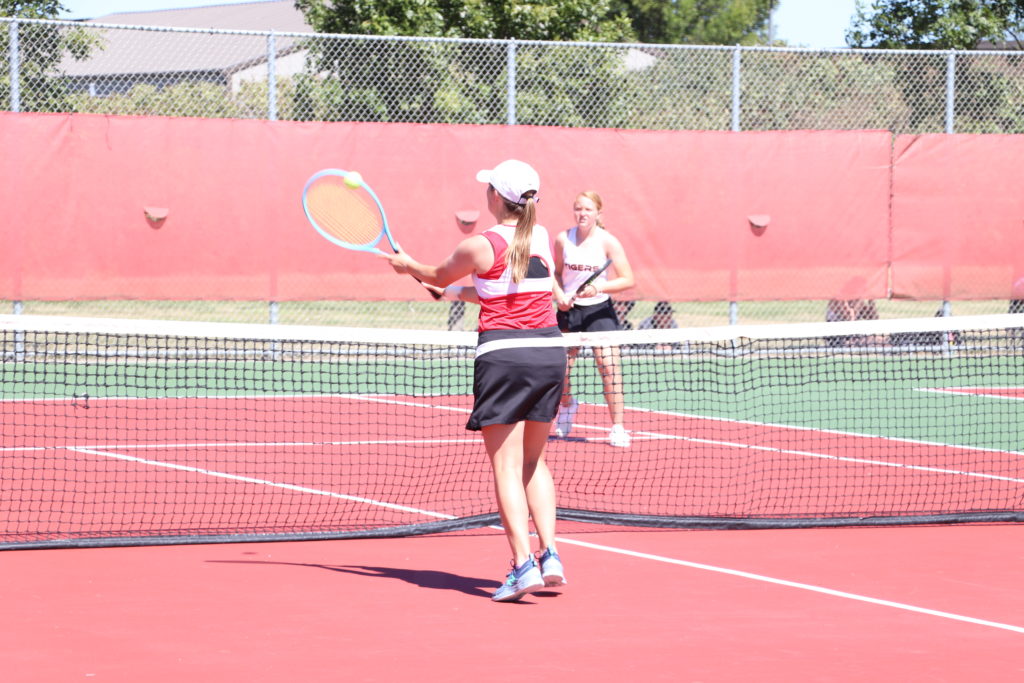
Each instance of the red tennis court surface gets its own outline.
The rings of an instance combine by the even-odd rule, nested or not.
[[[994,398],[1002,398],[1014,400],[1024,400],[1024,387],[951,387],[947,388],[928,389],[931,391],[952,393]]]
[[[1024,524],[743,531],[648,531],[562,524],[559,543],[571,583],[562,591],[537,594],[517,604],[493,604],[489,598],[505,570],[509,549],[498,531],[401,539],[265,544],[231,544],[2,552],[1,680],[16,683],[67,681],[515,681],[669,680],[674,681],[1018,681],[1024,678]],[[769,450],[779,463],[815,462],[818,488],[896,468],[907,478],[993,480],[981,495],[1019,502],[1019,453],[958,448],[850,434],[675,415],[671,424],[651,413],[631,417],[638,452],[649,439],[699,445],[689,453],[709,475],[722,466],[747,467],[746,460]],[[120,439],[82,443],[82,426],[116,423],[126,401],[92,402],[86,418],[69,403],[38,408],[39,421],[67,427],[65,447],[48,449],[100,476],[102,462],[128,462],[151,474],[155,464],[170,484],[183,445],[209,454],[208,467],[230,471],[236,439],[257,453],[371,441],[374,434],[294,415],[287,427],[267,425],[254,443],[250,432],[189,424],[179,433],[162,408],[149,413],[147,428]],[[587,406],[573,439],[550,442],[554,466],[619,465],[639,487],[658,473],[606,446],[605,415]],[[269,459],[250,461],[245,486],[300,484],[347,491],[359,482],[312,480]],[[204,400],[205,426],[232,425],[237,415],[259,412],[278,399]],[[36,430],[8,433],[0,469],[31,456]],[[217,491],[193,476],[188,490],[215,497]],[[456,405],[445,410],[451,434],[464,417]],[[949,469],[944,460],[953,453],[971,472]],[[416,418],[424,406],[406,399],[403,409]],[[188,411],[188,401],[174,399],[168,405]],[[463,447],[479,454],[476,441]]]
[[[507,548],[500,533],[485,533],[382,540],[0,552],[3,574],[0,646],[4,680],[14,683],[45,681],[550,681],[658,680],[697,681],[1020,681],[1024,673],[1024,525],[745,531],[614,531],[563,525],[561,547],[570,583],[562,592],[536,594],[517,604],[494,604],[488,599],[503,571]]]

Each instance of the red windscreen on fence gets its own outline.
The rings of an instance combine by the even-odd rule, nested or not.
[[[893,252],[892,283],[894,297],[948,299],[1024,298],[1024,135],[909,135],[896,137],[893,203]]]
[[[553,234],[572,225],[572,201],[578,190],[595,189],[605,200],[605,224],[623,240],[637,275],[636,299],[743,300],[887,297],[891,272],[896,295],[923,298],[1007,297],[1006,276],[968,280],[960,274],[1007,263],[1023,251],[1010,243],[1020,237],[1020,196],[1009,197],[1011,142],[1006,136],[903,136],[897,139],[895,165],[891,135],[885,131],[786,131],[776,132],[636,131],[503,126],[275,122],[251,120],[3,113],[0,118],[4,250],[0,250],[0,299],[92,299],[97,298],[291,300],[340,299],[378,300],[422,298],[420,287],[409,278],[397,278],[379,258],[334,247],[310,229],[301,210],[300,191],[310,174],[328,166],[360,171],[381,198],[399,243],[420,261],[439,262],[464,234],[455,213],[479,211],[478,229],[489,227],[483,188],[473,176],[509,156],[530,161],[542,174],[540,220]],[[950,170],[967,158],[973,163],[968,191]],[[1016,232],[1005,232],[1004,220],[1016,210]],[[1005,160],[989,167],[989,154]],[[995,234],[978,237],[979,225]],[[1001,197],[997,205],[978,197]]]

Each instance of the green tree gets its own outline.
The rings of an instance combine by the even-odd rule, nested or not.
[[[766,42],[769,19],[780,0],[613,0],[612,13],[627,16],[639,41],[646,43],[694,44],[711,45],[762,44]]]
[[[566,41],[621,41],[633,38],[628,18],[611,11],[611,0],[531,0],[523,3],[510,0],[361,0],[357,2],[332,2],[328,0],[296,0],[296,7],[304,13],[311,26],[318,32],[327,33],[504,39]]]
[[[296,0],[296,5],[318,33],[531,41],[531,44],[410,42],[395,43],[351,38],[311,43],[307,75],[296,80],[295,114],[301,118],[388,121],[442,121],[456,123],[501,123],[513,118],[508,95],[514,91],[515,122],[539,125],[619,127],[649,116],[635,104],[645,96],[643,72],[634,65],[637,49],[610,45],[587,49],[567,42],[636,43],[707,43],[730,44],[760,42],[777,0],[363,0],[342,3],[325,0]],[[515,74],[507,70],[510,58],[515,62]]]
[[[854,47],[931,50],[974,50],[982,43],[994,44],[1005,49],[1024,49],[1024,0],[874,0],[869,7],[859,1],[856,19],[847,34],[847,43]],[[988,55],[983,60],[972,54],[958,54],[955,59],[954,84],[954,130],[958,132],[991,132],[1020,133],[1024,128],[1024,80],[1020,76],[1020,57]],[[906,129],[913,131],[943,131],[944,108],[937,105],[945,96],[946,64],[944,55],[918,56],[913,59],[888,56],[896,65],[895,80],[909,109]]]
[[[43,19],[54,19],[67,10],[58,0],[0,0],[0,17]]]
[[[82,28],[56,24],[23,23],[18,26],[18,38],[19,108],[24,111],[66,111],[67,91],[59,69],[60,62],[66,54],[75,59],[84,59],[98,42],[95,36],[91,36]],[[0,0],[0,17],[28,19],[54,19],[67,9],[57,0]],[[5,22],[0,33],[0,103],[11,108],[10,57],[10,35]]]
[[[847,35],[847,43],[853,47],[897,49],[911,49],[972,50],[984,41],[1024,49],[1024,0],[875,0],[867,7],[862,0],[858,0],[857,14]]]
[[[517,2],[513,0],[364,0],[340,3],[327,0],[296,0],[296,4],[317,31],[331,33],[564,41],[584,41],[695,44],[752,44],[764,42],[770,16],[780,0],[530,0]]]
[[[335,4],[324,0],[295,0],[317,33],[346,34],[350,37],[322,38],[307,42],[310,57],[306,75],[296,79],[295,116],[319,120],[346,120],[471,123],[503,123],[512,115],[508,108],[510,44],[483,42],[489,39],[622,42],[635,39],[626,16],[610,16],[610,0],[535,0],[531,2],[511,2],[504,0],[365,0]],[[542,121],[560,125],[581,125],[610,118],[608,111],[578,112],[579,102],[547,96],[576,74],[575,85],[584,90],[621,65],[621,60],[594,57],[577,48],[555,55],[524,45],[517,50],[515,79],[520,122]],[[380,35],[479,39],[471,41],[376,40]],[[367,35],[364,40],[350,35]]]

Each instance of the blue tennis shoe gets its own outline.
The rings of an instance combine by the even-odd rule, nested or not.
[[[497,589],[492,597],[492,601],[514,601],[519,599],[524,595],[542,589],[545,585],[545,581],[532,556],[516,568],[513,564],[513,569],[508,575],[504,584]]]
[[[561,561],[559,555],[548,547],[540,557],[540,569],[545,586],[550,587],[561,586],[567,584],[563,566]]]

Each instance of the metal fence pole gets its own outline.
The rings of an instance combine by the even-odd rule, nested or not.
[[[946,82],[945,93],[946,97],[945,108],[945,134],[953,134],[955,130],[955,76],[956,58],[955,51],[953,49],[947,53],[946,60]],[[942,302],[941,312],[942,316],[948,316],[952,315],[952,307],[949,299]],[[947,335],[944,335],[944,345],[948,344]]]
[[[740,116],[741,102],[741,50],[740,46],[736,46],[733,52],[732,69],[732,98],[731,121],[731,130],[735,132],[741,130],[741,120]]]
[[[19,23],[16,18],[9,24],[9,64],[10,86],[10,103],[9,110],[13,112],[20,112],[19,70],[20,72],[19,57]]]
[[[268,120],[277,120],[276,68],[276,38],[273,30],[267,35],[267,57],[268,79]]]
[[[277,120],[276,66],[276,36],[272,29],[267,36],[268,102],[268,120]],[[271,300],[268,304],[268,318],[269,324],[277,324],[279,321],[279,303]]]
[[[9,26],[9,55],[10,97],[9,110],[13,112],[20,112],[20,105],[19,75],[20,70],[19,57],[19,26],[16,18]],[[15,351],[21,354],[24,350],[24,332],[17,332],[15,339]],[[12,310],[14,315],[21,315],[25,309],[22,300],[14,300]]]
[[[738,133],[741,129],[741,108],[742,104],[741,93],[741,47],[737,45],[733,50],[732,69],[732,94],[731,117],[731,130]],[[737,324],[739,317],[739,307],[737,301],[729,301],[728,320],[730,325]]]
[[[946,85],[945,132],[951,134],[955,132],[955,66],[956,62],[955,51],[950,51],[947,53],[946,66]]]
[[[516,125],[516,65],[517,53],[516,41],[513,39],[508,42],[507,57],[507,123],[510,125]]]

